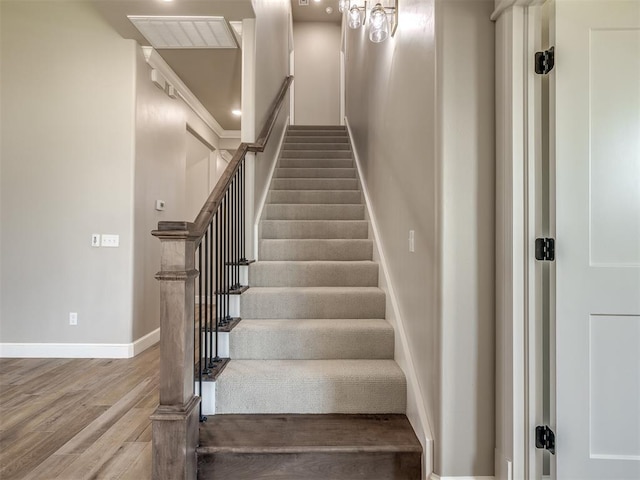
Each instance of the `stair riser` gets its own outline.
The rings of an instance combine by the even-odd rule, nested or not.
[[[338,137],[348,139],[348,132],[339,130],[288,130],[286,136],[290,138],[293,137]]]
[[[342,143],[349,144],[349,139],[347,135],[340,136],[316,135],[310,136],[296,135],[292,135],[288,134],[285,138],[285,144],[292,143]]]
[[[328,179],[318,178],[274,178],[271,186],[272,190],[356,190],[360,189],[356,178],[332,178]]]
[[[318,190],[314,191],[310,190],[271,190],[269,194],[269,203],[280,204],[358,204],[362,203],[362,196],[360,190]]]
[[[253,287],[306,287],[361,286],[365,287],[378,285],[378,265],[374,263],[336,262],[258,262],[250,266],[249,277],[249,284]]]
[[[364,220],[365,216],[364,205],[342,205],[338,204],[326,205],[317,205],[309,204],[305,205],[287,204],[267,204],[264,211],[264,219],[269,220]]]
[[[237,368],[239,363],[249,362],[255,365],[256,361],[236,361],[235,366],[230,363],[216,382],[216,414],[250,413],[255,414],[298,413],[323,414],[336,413],[349,414],[404,413],[406,406],[406,383],[401,371],[388,376],[386,371],[363,372],[357,368],[352,371],[319,377],[313,373],[309,376],[301,376],[298,372],[289,370],[282,372],[270,370],[263,372],[259,370],[245,375],[234,374],[230,369]],[[337,367],[339,362],[343,368],[350,368],[345,362],[354,362],[347,360],[325,360],[324,362],[336,362]],[[283,370],[297,362],[289,362],[282,365]],[[385,360],[375,361],[364,360],[360,362],[389,362]]]
[[[279,162],[279,166],[285,168],[353,168],[354,164],[352,159],[290,159],[282,158]]]
[[[346,132],[347,130],[345,126],[333,125],[291,125],[287,128],[289,132],[302,131],[307,131],[311,130],[316,131],[337,131]]]
[[[373,244],[371,240],[290,240],[286,241],[280,240],[261,240],[259,246],[259,256],[260,260],[269,261],[288,260],[305,261],[314,260],[318,261],[327,260],[343,261],[358,260],[372,260]]]
[[[266,239],[366,239],[368,236],[368,223],[364,221],[351,220],[339,221],[271,220],[266,220],[261,223],[261,238]]]
[[[360,359],[392,359],[394,350],[394,336],[392,327],[384,320],[347,320],[342,319],[332,320],[328,319],[314,320],[245,320],[230,333],[230,354],[232,359],[279,360]]]
[[[376,318],[385,318],[385,297],[384,292],[354,292],[350,291],[317,293],[313,292],[301,292],[293,290],[288,290],[283,292],[273,293],[266,293],[243,294],[240,299],[240,309],[243,319],[260,319],[264,318],[279,319],[312,319],[333,318],[337,319]]]
[[[250,453],[220,453],[198,456],[198,479],[203,480],[215,480],[219,479],[234,480],[276,479],[281,480],[370,480],[374,479],[419,480],[421,476],[421,453],[385,452],[360,452],[338,453],[304,452],[297,453],[262,454]]]
[[[300,143],[285,142],[282,149],[284,151],[304,151],[308,150],[315,151],[322,151],[326,150],[331,151],[350,151],[351,149],[349,143]]]
[[[343,158],[352,159],[352,155],[351,151],[329,150],[291,150],[285,151],[284,149],[281,153],[281,158]]]
[[[356,179],[356,170],[353,168],[295,168],[281,167],[276,170],[275,175],[276,178],[351,178]]]

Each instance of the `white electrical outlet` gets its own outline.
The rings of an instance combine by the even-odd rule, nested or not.
[[[102,234],[102,238],[101,245],[103,247],[119,247],[119,235],[111,234]]]
[[[78,316],[77,312],[70,312],[69,315],[69,325],[73,326],[77,326],[78,322]]]
[[[409,250],[411,253],[415,252],[415,232],[414,230],[410,230],[409,233]]]
[[[101,242],[100,234],[92,234],[91,237],[91,246],[94,247],[100,247],[100,240]]]

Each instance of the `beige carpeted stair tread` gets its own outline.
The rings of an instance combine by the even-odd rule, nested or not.
[[[363,220],[365,216],[364,204],[266,204],[264,211],[264,220],[331,220]]]
[[[243,319],[278,318],[298,319],[303,318],[385,318],[385,293],[376,287],[252,287],[240,296],[240,310]]]
[[[374,287],[378,285],[378,263],[371,261],[259,261],[249,266],[249,283],[252,287],[288,287],[327,286],[332,287],[347,286],[365,286]]]
[[[283,239],[264,239],[259,241],[259,258],[266,261],[279,260],[372,260],[373,242],[368,239],[295,239],[291,240]]]
[[[261,238],[266,239],[365,239],[368,237],[368,222],[364,220],[263,220],[261,223]]]
[[[394,332],[390,324],[384,319],[261,319],[249,320],[245,319],[230,332],[230,356],[233,360],[240,359],[392,359],[394,350]]]
[[[269,203],[288,204],[356,204],[362,202],[362,195],[360,190],[271,190],[269,193]]]
[[[406,406],[406,383],[403,373],[393,360],[232,360],[218,378],[216,388],[216,413],[404,413]]]
[[[357,178],[274,178],[271,185],[272,191],[279,190],[359,190],[359,184]]]
[[[307,158],[299,159],[294,158],[284,159],[284,158],[280,160],[279,166],[283,168],[353,168],[354,163],[352,159],[332,159],[328,158],[320,159]]]
[[[305,168],[300,168],[282,167],[277,169],[274,174],[275,178],[356,178],[356,169],[352,167],[350,168],[329,168],[325,167]]]

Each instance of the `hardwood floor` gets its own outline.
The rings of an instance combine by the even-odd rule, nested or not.
[[[151,478],[151,423],[149,419],[158,403],[159,348],[158,344],[132,359],[0,359],[0,480],[54,480],[107,479],[142,480]]]

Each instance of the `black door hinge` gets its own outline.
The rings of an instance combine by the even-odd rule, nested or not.
[[[554,53],[554,47],[552,47],[548,50],[535,53],[535,72],[538,74],[542,74],[546,75],[553,69],[555,64]]]
[[[546,449],[551,453],[555,455],[555,434],[549,427],[545,425],[546,426],[537,426],[535,431],[536,439],[536,448],[541,449]]]
[[[535,256],[536,260],[545,261],[555,261],[555,242],[553,238],[537,238],[535,242]]]

